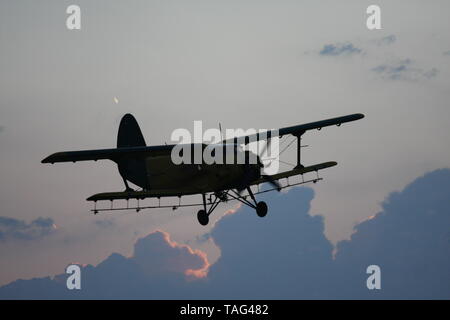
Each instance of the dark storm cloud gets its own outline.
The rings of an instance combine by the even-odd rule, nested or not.
[[[53,219],[49,218],[44,218],[40,217],[28,224],[25,221],[7,217],[0,217],[0,241],[21,240],[35,240],[46,236],[54,232],[56,229]]]
[[[308,188],[294,188],[286,194],[277,194],[266,197],[272,209],[268,216],[263,219],[257,217],[253,210],[243,207],[235,213],[227,215],[217,223],[210,235],[221,249],[221,258],[209,269],[207,280],[186,281],[187,270],[205,270],[209,266],[205,257],[185,246],[180,246],[172,242],[165,233],[159,232],[150,235],[136,242],[134,258],[127,258],[115,253],[97,266],[83,267],[82,276],[84,287],[79,292],[65,290],[64,274],[53,279],[46,278],[14,282],[0,289],[0,298],[50,297],[71,298],[211,298],[228,299],[250,298],[254,299],[343,298],[369,299],[374,298],[450,298],[450,215],[448,199],[450,195],[450,169],[437,170],[415,180],[402,191],[391,194],[384,202],[381,211],[355,227],[355,232],[349,241],[339,242],[335,260],[332,256],[333,247],[323,234],[324,228],[323,217],[309,215],[313,191]],[[382,290],[368,290],[366,286],[366,267],[372,264],[381,266]]]
[[[336,56],[347,55],[358,54],[363,53],[361,49],[356,47],[351,43],[348,42],[346,43],[328,44],[324,45],[323,49],[319,52],[320,55],[325,56]]]
[[[438,74],[438,69],[434,68],[427,70],[416,66],[416,63],[410,59],[403,59],[394,62],[378,65],[371,70],[383,78],[393,80],[403,80],[412,81],[426,79],[430,79],[434,77]]]

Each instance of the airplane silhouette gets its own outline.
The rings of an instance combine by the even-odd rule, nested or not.
[[[147,146],[136,119],[130,114],[124,115],[120,123],[117,139],[117,148],[77,151],[68,151],[55,153],[43,159],[41,163],[73,162],[92,160],[113,160],[118,166],[118,170],[124,182],[126,190],[121,192],[108,192],[96,194],[86,199],[95,203],[93,212],[116,210],[126,210],[133,209],[137,211],[149,208],[173,208],[195,206],[203,206],[196,215],[200,225],[207,225],[209,221],[209,216],[220,203],[232,200],[236,200],[255,209],[258,216],[263,217],[267,214],[268,208],[264,201],[256,201],[255,195],[269,191],[278,190],[295,185],[322,180],[318,175],[317,171],[337,165],[337,162],[331,161],[308,166],[301,165],[301,137],[307,131],[315,129],[320,130],[325,127],[346,123],[364,118],[363,114],[358,113],[279,129],[276,136],[281,137],[291,135],[295,137],[297,144],[297,161],[295,167],[291,170],[271,175],[267,175],[262,171],[263,167],[260,156],[243,150],[242,146],[257,141],[266,140],[266,146],[275,135],[262,135],[258,133],[237,138],[222,140],[218,147],[224,147],[224,152],[232,152],[237,156],[241,155],[247,160],[243,163],[219,163],[207,164],[186,163],[174,164],[170,155],[176,144]],[[309,172],[316,172],[316,178],[282,186],[278,180],[304,174]],[[203,202],[192,204],[181,204],[181,196],[200,194]],[[164,197],[179,197],[179,203],[175,205],[161,205],[160,199]],[[152,206],[140,206],[138,201],[147,198],[155,198],[159,199],[159,204]],[[127,199],[127,207],[113,208],[113,200]],[[96,208],[96,202],[105,200],[111,201],[111,208]],[[269,183],[273,188],[259,192],[259,185],[263,183]],[[137,199],[138,203],[136,207],[128,207],[128,199]],[[132,190],[127,182],[131,182],[143,190]],[[256,157],[257,161],[249,164],[250,155]],[[258,192],[253,192],[251,186],[258,186]],[[201,151],[209,146],[201,143]],[[195,143],[188,146],[195,150]],[[248,194],[243,194],[244,189]]]

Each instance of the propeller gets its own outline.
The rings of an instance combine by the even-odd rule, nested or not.
[[[276,189],[278,190],[276,191],[281,191],[281,187],[280,183],[276,180],[272,178],[272,176],[266,174],[265,175],[263,170],[261,170],[261,177]],[[271,139],[268,139],[259,153],[258,157],[258,161],[260,161],[260,159],[269,147],[270,148],[271,143]],[[264,165],[260,162],[260,165],[261,169],[264,169]]]
[[[275,188],[277,191],[281,191],[282,188],[278,181],[272,178],[272,176],[265,174],[263,169],[265,168],[264,164],[260,161],[262,156],[270,146],[270,139],[269,139],[260,151],[257,158],[258,163],[260,170],[259,174],[261,178]],[[237,189],[238,193],[241,194],[243,190],[247,187],[249,183],[254,180],[254,175],[251,171],[250,168],[252,167],[247,167],[249,168],[245,170],[245,173],[241,183],[241,187]]]

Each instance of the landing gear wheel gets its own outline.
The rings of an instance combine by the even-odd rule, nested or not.
[[[204,226],[206,226],[208,224],[209,220],[209,218],[205,210],[199,210],[197,214],[197,218],[199,223]]]
[[[260,201],[259,203],[258,201],[256,208],[256,212],[259,217],[263,217],[267,215],[268,209],[267,205],[264,201]]]

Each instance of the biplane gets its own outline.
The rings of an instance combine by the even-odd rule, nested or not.
[[[174,164],[171,158],[171,153],[176,144],[147,146],[136,119],[130,114],[124,115],[120,122],[117,139],[117,148],[90,150],[58,152],[43,159],[41,163],[50,163],[107,160],[111,160],[117,164],[119,173],[125,185],[125,191],[100,193],[90,196],[87,201],[94,201],[94,207],[91,211],[96,214],[102,211],[129,210],[134,210],[138,212],[143,209],[162,208],[170,208],[175,209],[182,207],[200,206],[201,208],[197,213],[198,222],[202,225],[208,225],[209,217],[220,203],[235,200],[254,209],[259,217],[265,217],[269,209],[264,201],[257,201],[255,196],[261,193],[278,190],[300,184],[322,180],[319,176],[318,171],[335,166],[338,162],[331,161],[305,166],[301,163],[301,138],[307,131],[342,124],[364,118],[363,114],[358,113],[294,126],[281,128],[276,131],[278,138],[291,137],[291,141],[287,147],[296,141],[296,163],[291,170],[269,175],[262,170],[264,166],[257,155],[258,162],[251,164],[192,164],[188,163]],[[245,145],[252,141],[258,141],[264,138],[267,145],[274,136],[254,134],[242,138],[223,139],[220,143],[227,146],[232,145],[235,153],[251,151],[243,151],[241,144]],[[181,203],[181,196],[201,195],[203,201],[196,203]],[[161,197],[178,197],[178,203],[167,205],[161,204]],[[148,198],[157,198],[158,204],[141,206],[139,201]],[[111,206],[104,208],[97,208],[97,201],[111,201]],[[126,200],[127,206],[113,207],[113,200]],[[301,176],[301,180],[294,183],[289,183],[289,177]],[[315,173],[314,178],[304,180],[304,173]],[[260,185],[267,182],[269,189],[260,190]],[[140,188],[136,190],[130,188],[129,181]],[[137,205],[130,207],[129,203],[131,199],[137,201]],[[280,179],[286,178],[287,184],[281,184]],[[254,185],[258,189],[253,191]],[[203,149],[207,146],[202,144]]]

